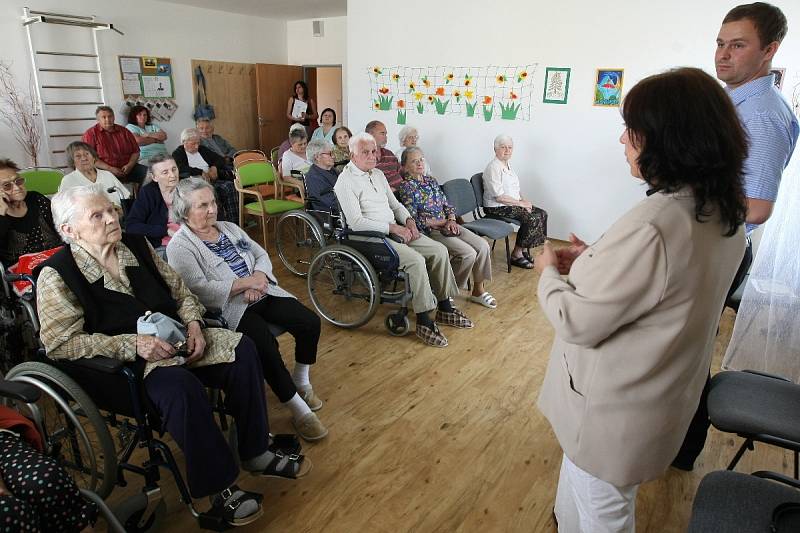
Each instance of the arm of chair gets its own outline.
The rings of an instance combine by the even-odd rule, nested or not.
[[[797,489],[800,489],[800,481],[785,475],[779,473],[768,471],[756,471],[752,475],[760,478],[767,479],[779,482]]]
[[[779,375],[753,370],[746,369],[741,372],[744,372],[769,378],[775,379],[786,382],[792,383],[791,380]]]
[[[0,397],[21,401],[29,404],[34,403],[41,397],[41,391],[36,387],[28,383],[4,380],[0,380]]]
[[[70,361],[74,365],[98,371],[109,374],[114,374],[119,373],[126,363],[123,361],[103,356],[98,356],[96,357],[79,359]]]

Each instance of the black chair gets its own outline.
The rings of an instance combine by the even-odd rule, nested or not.
[[[800,448],[800,386],[781,377],[752,371],[723,371],[712,377],[708,399],[708,409],[710,422],[720,431],[737,434],[746,439],[729,465],[727,470],[733,470],[746,450],[754,450],[754,442],[761,442],[793,451],[794,457],[794,478],[798,479],[798,455]]]
[[[513,231],[511,226],[502,221],[488,218],[479,218],[478,212],[479,206],[476,200],[474,189],[466,179],[454,179],[443,183],[442,188],[448,200],[455,209],[458,218],[470,212],[475,220],[461,224],[466,228],[480,236],[492,239],[492,250],[497,240],[504,238],[508,273],[511,273],[511,262],[509,236]]]
[[[715,471],[705,476],[699,486],[694,500],[688,533],[710,533],[795,532],[800,531],[800,482],[773,472],[756,472],[752,475],[727,471]]]

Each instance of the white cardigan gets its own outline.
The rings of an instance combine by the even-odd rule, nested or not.
[[[167,246],[168,264],[180,274],[188,288],[196,295],[204,306],[211,309],[220,310],[230,329],[235,330],[249,304],[245,300],[243,292],[230,297],[231,286],[238,277],[224,260],[212,252],[186,225],[182,225],[172,238]],[[273,273],[270,259],[266,251],[254,241],[237,225],[230,222],[218,221],[215,226],[221,233],[225,234],[245,261],[250,272],[262,271],[270,281],[268,288],[268,295],[280,297],[295,297],[277,285],[277,280]]]

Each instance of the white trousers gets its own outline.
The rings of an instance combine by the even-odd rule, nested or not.
[[[559,533],[635,533],[635,504],[638,485],[632,485],[625,487],[617,487],[598,478],[576,466],[567,456],[563,454],[554,512],[557,518]]]

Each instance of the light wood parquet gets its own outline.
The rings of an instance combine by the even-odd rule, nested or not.
[[[239,531],[312,532],[555,532],[551,514],[562,452],[547,422],[534,406],[554,334],[536,302],[537,273],[515,268],[511,274],[506,273],[502,245],[494,253],[494,280],[488,287],[500,303],[495,311],[461,299],[456,302],[476,323],[475,330],[446,329],[450,344],[446,349],[426,347],[411,334],[402,338],[389,336],[382,321],[389,308],[382,307],[370,323],[356,330],[343,330],[324,323],[318,361],[312,371],[312,383],[325,405],[318,415],[331,431],[324,441],[303,446],[314,467],[308,476],[294,482],[241,475],[240,486],[264,493],[264,517]],[[661,479],[642,485],[637,502],[637,532],[662,533],[685,531],[695,490],[704,473],[725,468],[742,439],[713,430],[694,472],[688,473],[670,469]],[[765,468],[790,473],[791,455],[759,444],[754,452],[746,453],[737,470],[747,472]],[[168,475],[162,481],[168,504],[168,532],[197,531],[196,523],[181,503]],[[305,281],[284,271],[274,251],[270,249],[281,284],[310,306]],[[291,431],[290,414],[268,393],[270,422],[273,433]],[[714,371],[718,370],[734,322],[730,309],[724,314],[715,350]],[[292,367],[293,340],[286,334],[279,339],[287,366]],[[112,503],[136,490],[135,483],[114,491]]]

